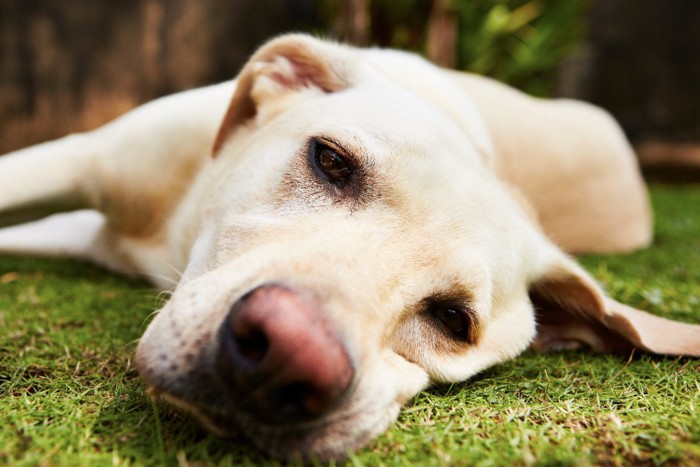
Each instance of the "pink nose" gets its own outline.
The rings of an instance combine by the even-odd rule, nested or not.
[[[265,285],[251,291],[234,304],[221,329],[221,342],[217,358],[217,372],[241,407],[260,419],[270,422],[284,422],[308,420],[324,414],[340,400],[353,380],[354,370],[344,345],[334,333],[319,307],[311,300],[281,285]]]

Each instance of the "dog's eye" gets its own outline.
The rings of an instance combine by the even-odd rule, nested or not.
[[[470,343],[472,342],[472,318],[468,311],[456,306],[440,304],[433,304],[430,308],[430,312],[434,318],[438,320],[451,335],[458,340]]]
[[[352,169],[347,159],[330,147],[321,144],[317,144],[315,152],[315,163],[318,168],[328,179],[332,183],[339,187],[343,187],[348,181],[352,173]]]

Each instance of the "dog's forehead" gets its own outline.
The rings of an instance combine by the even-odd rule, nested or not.
[[[315,97],[302,102],[290,109],[282,118],[282,125],[290,129],[289,136],[300,142],[318,136],[329,137],[340,143],[363,163],[371,166],[393,183],[408,182],[415,188],[403,192],[420,193],[425,197],[447,195],[455,201],[454,194],[449,193],[453,187],[462,191],[467,187],[496,182],[495,178],[489,174],[482,157],[474,143],[447,114],[419,97],[396,86],[366,86],[349,88],[343,91]],[[275,125],[274,133],[279,135],[279,125]]]
[[[294,120],[304,121],[307,129],[319,131],[334,129],[342,131],[349,135],[353,133],[356,138],[370,148],[387,148],[394,151],[403,151],[404,157],[421,155],[440,158],[439,153],[449,149],[462,151],[461,157],[471,157],[476,155],[476,150],[472,142],[447,114],[414,94],[395,86],[358,86],[339,92],[324,95],[316,99],[311,99],[292,111]]]
[[[446,113],[419,97],[396,86],[382,87],[359,87],[327,95],[307,103],[308,108],[300,108],[289,116],[290,120],[303,122],[302,138],[319,135],[330,136],[358,155],[361,161],[373,167],[378,176],[377,181],[407,204],[422,210],[427,204],[434,213],[434,208],[449,208],[453,212],[442,217],[458,222],[461,217],[457,211],[462,210],[473,214],[490,207],[511,211],[514,205],[506,189],[487,166],[475,144]]]

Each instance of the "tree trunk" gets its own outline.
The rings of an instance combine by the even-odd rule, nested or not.
[[[450,68],[454,67],[455,61],[457,30],[457,20],[456,15],[449,10],[450,0],[433,0],[431,12],[428,21],[427,30],[426,53],[428,58],[434,63],[441,66]]]
[[[572,67],[565,71],[564,77],[578,76],[573,80],[565,80],[563,94],[588,100],[609,110],[621,123],[625,131],[636,146],[641,161],[648,174],[679,175],[698,179],[700,175],[700,42],[700,3],[696,0],[597,0],[592,2],[589,20],[589,37],[584,61],[571,73]]]
[[[287,30],[297,30],[318,25],[313,0],[206,0],[94,0],[82,2],[59,2],[51,0],[0,0],[0,154],[25,146],[73,132],[91,129],[146,101],[165,94],[233,77],[255,47],[271,36]]]
[[[369,0],[346,0],[342,2],[334,28],[335,34],[344,41],[359,46],[367,46],[369,42],[370,19],[369,10]]]

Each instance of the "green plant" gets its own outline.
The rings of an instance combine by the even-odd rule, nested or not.
[[[582,39],[585,31],[583,20],[587,1],[581,0],[559,1],[544,0],[452,0],[451,7],[458,19],[457,65],[461,69],[493,77],[535,95],[547,95],[551,93],[559,65]]]
[[[456,19],[455,68],[492,77],[535,95],[544,96],[552,94],[559,66],[583,39],[585,32],[585,15],[589,0],[451,0],[444,12]],[[428,21],[434,1],[426,0],[408,0],[400,2],[389,0],[367,0],[366,6],[369,12],[368,35],[370,44],[425,53],[427,36]],[[319,10],[330,30],[335,30],[344,40],[343,33],[351,26],[338,24],[348,20],[341,14],[340,1],[318,0]]]

